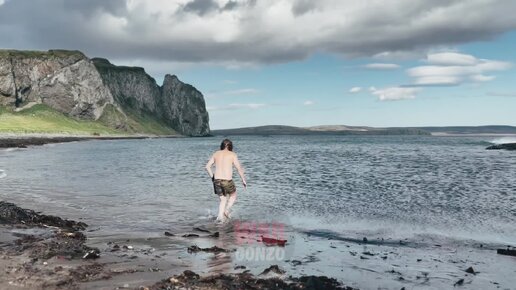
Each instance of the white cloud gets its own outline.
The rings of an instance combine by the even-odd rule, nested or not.
[[[382,89],[377,89],[371,86],[370,90],[373,95],[377,97],[381,101],[403,100],[406,99],[414,99],[416,95],[420,90],[420,88],[408,87],[390,87]]]
[[[0,6],[2,6],[5,2],[5,0],[0,0]]]
[[[421,86],[429,86],[458,85],[467,82],[484,82],[493,80],[495,76],[485,74],[488,73],[506,70],[512,67],[512,63],[500,61],[483,59],[479,59],[471,55],[457,53],[455,52],[448,52],[446,53],[437,53],[428,55],[426,61],[432,65],[419,66],[407,70],[408,75],[414,79],[413,84]]]
[[[351,57],[360,56],[375,56],[379,59],[390,59],[410,56],[437,47],[450,46],[489,39],[516,29],[516,18],[509,11],[516,11],[516,1],[504,0],[472,0],[468,1],[448,0],[425,1],[403,0],[367,0],[359,1],[325,0],[312,1],[304,0],[116,0],[65,1],[61,0],[29,1],[0,1],[5,2],[0,10],[0,38],[11,47],[23,49],[46,49],[51,48],[80,49],[90,56],[101,56],[112,58],[196,63],[217,63],[232,68],[240,68],[255,64],[280,63],[305,59],[317,53],[332,53]]]
[[[314,102],[310,100],[308,100],[304,102],[303,105],[308,106],[310,106],[314,104]]]
[[[357,93],[361,91],[363,89],[360,87],[352,87],[349,91],[349,93]]]
[[[401,67],[397,64],[389,63],[372,63],[364,65],[364,68],[376,70],[391,70],[400,68]]]

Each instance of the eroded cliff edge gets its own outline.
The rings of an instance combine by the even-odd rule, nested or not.
[[[190,85],[183,83],[176,76],[167,75],[162,86],[157,85],[156,81],[145,72],[143,68],[133,67],[115,66],[105,59],[90,59],[79,51],[51,50],[46,52],[32,51],[0,50],[0,105],[17,109],[29,107],[35,104],[42,104],[76,119],[93,120],[101,122],[121,131],[131,133],[145,133],[146,126],[169,128],[170,130],[159,130],[164,133],[175,132],[189,136],[205,136],[210,134],[209,119],[202,93]]]

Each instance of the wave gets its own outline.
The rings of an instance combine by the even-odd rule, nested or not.
[[[0,179],[5,178],[7,175],[4,170],[0,169]]]
[[[495,144],[503,144],[512,143],[516,143],[516,137],[501,137],[490,141],[488,142]]]

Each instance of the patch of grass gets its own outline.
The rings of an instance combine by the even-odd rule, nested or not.
[[[148,133],[158,135],[174,135],[178,133],[166,125],[155,118],[151,116],[145,114],[141,115],[130,111],[127,114],[129,118],[128,118],[127,122],[133,132],[140,133]]]
[[[125,132],[111,128],[99,122],[93,121],[78,120],[67,116],[44,105],[39,104],[20,112],[15,112],[7,108],[0,106],[0,132],[15,133],[57,133],[80,134],[90,134],[92,135],[96,133],[104,135],[123,134],[127,132]]]

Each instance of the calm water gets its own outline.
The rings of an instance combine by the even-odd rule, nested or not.
[[[364,234],[400,238],[429,235],[445,236],[459,241],[466,240],[512,244],[516,243],[516,154],[512,151],[485,151],[490,137],[474,138],[402,136],[376,137],[338,136],[279,137],[234,137],[235,149],[247,171],[249,187],[247,191],[239,190],[239,199],[235,207],[236,219],[250,220],[279,215],[286,217],[294,228],[300,231],[324,228],[341,233]],[[44,146],[21,150],[0,150],[0,198],[49,213],[76,219],[82,218],[96,231],[91,235],[134,234],[143,233],[160,235],[165,230],[182,230],[201,220],[210,220],[215,214],[218,203],[203,165],[217,147],[221,138],[197,138],[193,139],[169,139],[79,142]]]

